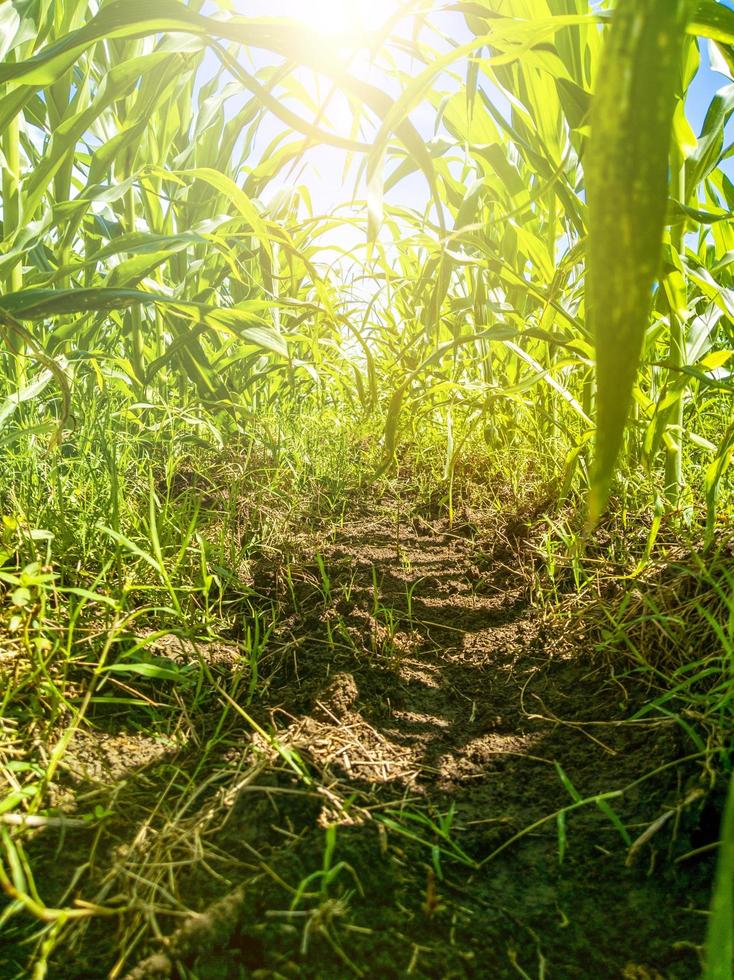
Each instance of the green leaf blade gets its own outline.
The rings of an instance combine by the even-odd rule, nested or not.
[[[659,270],[668,193],[668,164],[676,88],[688,9],[687,0],[621,0],[615,13],[592,110],[592,132],[586,165],[589,212],[589,251],[586,294],[587,312],[595,338],[597,357],[597,429],[596,458],[589,505],[589,523],[594,525],[606,504],[629,413],[644,334],[648,324],[654,285]]]

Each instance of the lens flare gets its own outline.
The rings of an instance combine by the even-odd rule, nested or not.
[[[315,30],[326,35],[336,35],[349,32],[375,30],[398,8],[397,0],[304,0],[294,0],[290,14],[302,20]]]

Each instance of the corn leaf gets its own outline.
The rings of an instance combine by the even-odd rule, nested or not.
[[[586,164],[586,177],[589,211],[589,245],[586,304],[596,343],[597,401],[596,459],[589,505],[589,523],[596,523],[606,503],[631,404],[633,387],[652,302],[652,291],[659,270],[668,194],[668,162],[677,82],[688,7],[686,0],[620,0],[611,26],[592,109],[592,132]]]

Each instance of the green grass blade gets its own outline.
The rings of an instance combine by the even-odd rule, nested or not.
[[[722,824],[721,843],[706,943],[707,954],[703,980],[732,980],[734,964],[734,778],[732,776]]]

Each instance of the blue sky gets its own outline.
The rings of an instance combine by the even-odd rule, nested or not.
[[[714,94],[721,88],[731,83],[731,79],[712,70],[709,61],[707,44],[700,43],[701,65],[696,77],[689,90],[687,106],[687,114],[695,133],[699,133],[708,107]],[[734,131],[730,122],[728,133],[730,140],[734,135]]]

